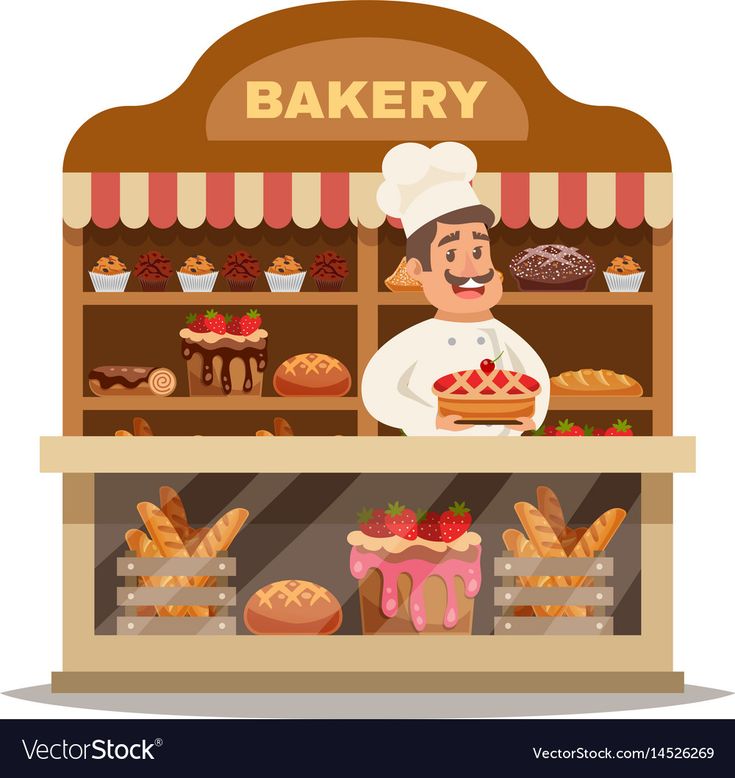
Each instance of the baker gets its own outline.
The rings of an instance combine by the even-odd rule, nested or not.
[[[493,266],[489,231],[495,219],[491,210],[482,204],[470,184],[478,168],[474,153],[461,143],[443,142],[430,148],[419,143],[404,143],[392,148],[385,156],[382,167],[384,180],[377,193],[378,204],[387,215],[401,219],[406,235],[406,272],[421,285],[428,302],[437,309],[434,317],[408,328],[382,346],[368,363],[362,379],[362,400],[373,417],[386,425],[403,430],[408,435],[518,435],[541,425],[548,410],[550,386],[548,373],[540,357],[525,340],[493,316],[492,309],[502,297],[502,281]],[[484,359],[493,360],[498,368],[532,375],[540,385],[533,417],[518,418],[513,425],[465,425],[457,415],[440,415],[432,386],[438,378],[455,372],[478,367]]]

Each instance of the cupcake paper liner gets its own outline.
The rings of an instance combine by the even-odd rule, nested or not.
[[[332,291],[340,291],[343,285],[344,279],[323,279],[315,277],[314,280],[318,290],[327,292]]]
[[[107,274],[88,272],[93,285],[95,292],[124,292],[130,276],[130,271],[111,275]]]
[[[238,279],[227,278],[227,282],[231,291],[236,292],[251,291],[254,287],[256,279],[255,277],[249,277],[244,279],[236,278]]]
[[[165,291],[166,286],[169,278],[152,280],[148,279],[138,278],[142,290],[149,292]]]
[[[629,274],[621,274],[611,273],[604,271],[603,273],[608,287],[611,292],[638,292],[640,288],[646,271]]]
[[[269,287],[272,292],[296,292],[300,291],[303,282],[306,275],[305,271],[286,275],[271,273],[266,271],[264,274],[268,283]]]
[[[216,271],[200,275],[185,273],[177,271],[177,275],[183,292],[211,292],[218,276],[218,271]]]

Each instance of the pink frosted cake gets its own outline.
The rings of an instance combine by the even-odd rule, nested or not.
[[[474,600],[481,586],[481,538],[477,533],[469,531],[450,541],[425,539],[421,537],[410,539],[394,535],[377,537],[357,529],[349,533],[347,540],[351,546],[350,573],[358,580],[363,634],[411,634],[422,633],[471,634]]]

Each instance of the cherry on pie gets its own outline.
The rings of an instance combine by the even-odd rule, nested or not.
[[[438,398],[438,411],[441,416],[458,415],[467,420],[488,421],[513,420],[523,417],[532,417],[535,410],[535,398],[540,392],[540,383],[532,377],[519,372],[497,368],[492,360],[486,359],[481,364],[479,369],[455,372],[439,378],[433,385],[433,392]]]

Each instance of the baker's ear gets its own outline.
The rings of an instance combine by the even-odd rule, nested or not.
[[[406,267],[406,271],[409,276],[415,280],[419,280],[420,277],[423,271],[422,263],[416,258],[411,258],[407,260]]]

